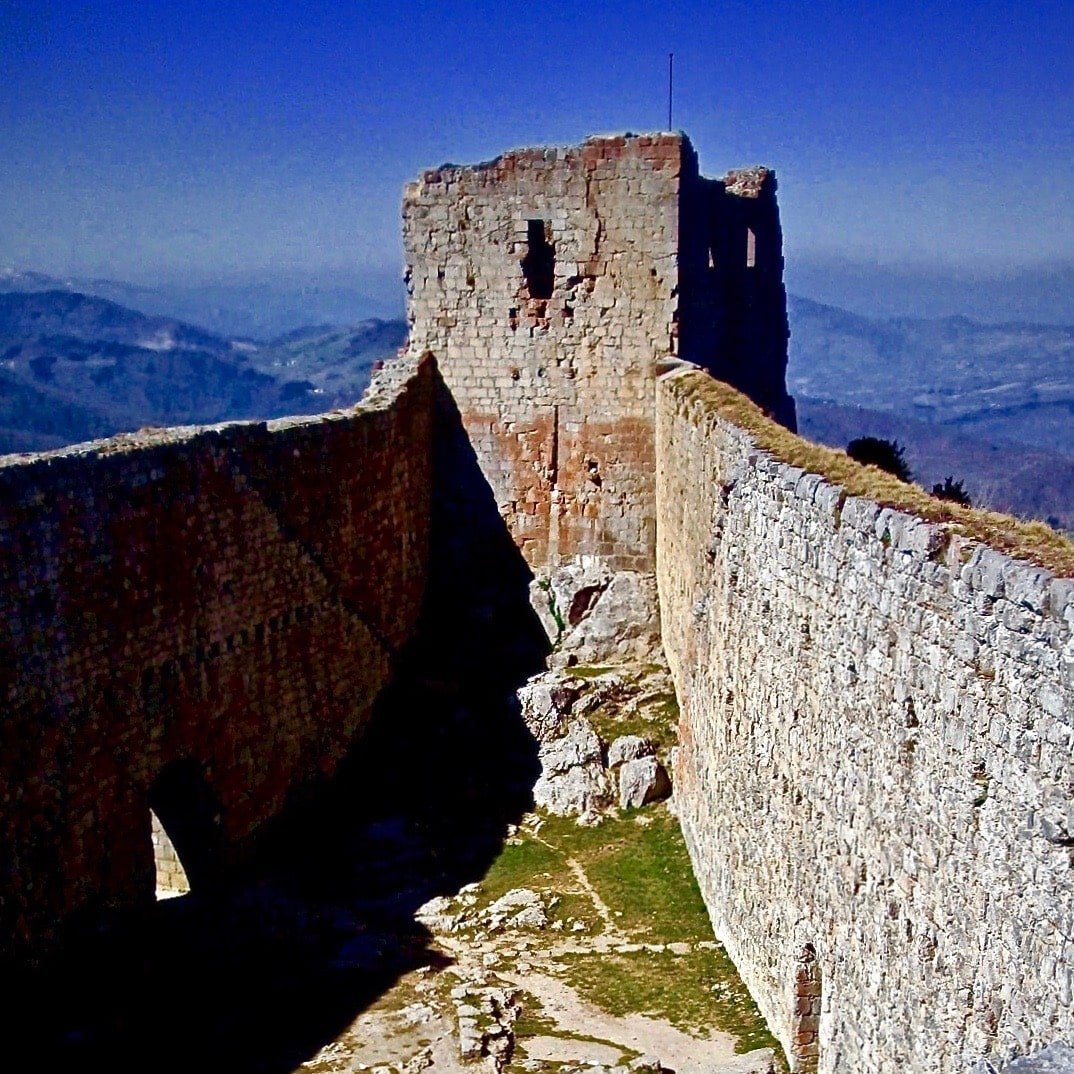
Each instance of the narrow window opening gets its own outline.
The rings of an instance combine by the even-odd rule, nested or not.
[[[756,266],[756,237],[753,229],[747,229],[746,256],[746,267],[751,268]]]
[[[820,965],[813,944],[806,944],[800,954],[795,973],[795,1006],[793,1023],[792,1056],[791,1069],[797,1074],[815,1074],[819,1064],[819,1038],[822,992]]]
[[[708,250],[708,268],[711,270],[715,269],[716,265],[715,260],[715,254],[714,249],[710,246]]]
[[[527,240],[528,250],[521,263],[530,299],[546,300],[551,298],[554,285],[555,247],[547,241],[545,221],[530,218],[527,222]]]

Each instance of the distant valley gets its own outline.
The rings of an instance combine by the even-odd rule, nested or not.
[[[1036,449],[1044,447],[1074,456],[1074,327],[1024,324],[982,324],[959,316],[939,319],[869,318],[793,296],[788,303],[792,330],[788,382],[792,393],[871,409],[891,411],[913,420],[940,423],[969,435],[1015,441]]]
[[[975,503],[1025,516],[1048,519],[1063,529],[1074,530],[1074,326],[978,323],[962,317],[931,319],[867,317],[791,295],[789,302],[791,337],[788,384],[797,401],[802,434],[839,448],[856,436],[873,435],[900,441],[918,482],[928,487],[950,475],[963,480]]]
[[[362,395],[374,362],[393,356],[406,337],[403,322],[369,320],[350,327],[308,328],[266,343],[223,337],[168,317],[149,316],[103,299],[68,291],[0,292],[0,452],[38,451],[151,425],[203,424],[228,420],[316,412],[353,403]]]
[[[979,323],[960,317],[933,319],[868,317],[792,295],[788,305],[792,330],[788,383],[797,400],[802,433],[839,448],[858,435],[874,435],[902,442],[918,482],[929,487],[949,474],[964,481],[975,502],[1074,529],[1074,327]],[[273,315],[284,330],[268,341],[210,331],[175,316],[140,312],[103,297],[78,293],[48,277],[23,272],[0,277],[0,452],[43,450],[149,425],[192,424],[316,412],[354,403],[366,388],[375,362],[392,357],[406,340],[403,320],[367,318],[348,324],[304,324],[303,309]],[[256,295],[235,319],[255,322]],[[137,287],[114,283],[113,288],[137,297]]]

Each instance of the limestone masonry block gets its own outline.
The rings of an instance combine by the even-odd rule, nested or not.
[[[664,642],[682,710],[674,798],[714,927],[797,1070],[896,1074],[967,1070],[981,1057],[1002,1062],[1059,1039],[1074,1039],[1071,836],[1074,831],[1074,688],[1070,582],[980,545],[944,551],[940,527],[860,498],[843,499],[841,490],[757,451],[748,434],[709,412],[687,388],[704,372],[671,374],[657,382],[657,568]]]

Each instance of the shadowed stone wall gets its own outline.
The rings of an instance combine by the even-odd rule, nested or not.
[[[74,913],[135,904],[155,895],[150,803],[162,771],[183,763],[193,787],[190,804],[180,779],[162,802],[182,824],[188,803],[201,817],[172,837],[187,836],[202,876],[233,854],[299,790],[329,775],[367,719],[372,702],[392,674],[395,653],[412,633],[426,581],[434,366],[429,360],[393,366],[361,405],[331,415],[121,437],[60,453],[0,462],[0,668],[0,935],[5,954],[38,954],[56,940],[60,924]]]
[[[1074,904],[1071,895],[1074,812],[1074,583],[948,534],[940,527],[863,500],[761,452],[745,432],[716,416],[695,389],[707,374],[687,368],[662,377],[657,388],[658,573],[664,641],[682,710],[675,794],[681,821],[713,924],[796,1069],[891,1074],[963,1071],[980,1055],[1006,1059],[1074,1033]]]

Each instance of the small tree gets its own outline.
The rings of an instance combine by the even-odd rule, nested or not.
[[[847,454],[857,461],[867,465],[872,465],[888,472],[908,483],[912,481],[912,473],[904,457],[904,448],[897,442],[875,437],[868,436],[851,440],[847,447]]]
[[[938,498],[956,503],[968,507],[972,506],[972,501],[961,479],[956,481],[948,474],[943,483],[935,483],[932,488],[932,494]]]

